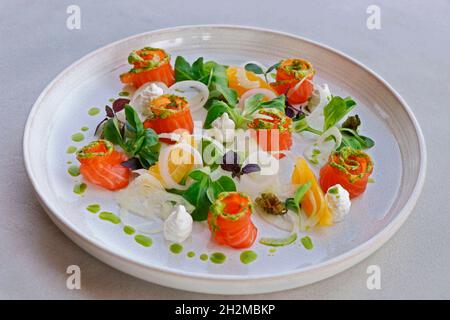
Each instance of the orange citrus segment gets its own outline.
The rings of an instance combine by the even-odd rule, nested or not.
[[[238,96],[240,96],[249,90],[259,88],[264,88],[273,91],[273,88],[265,81],[253,72],[245,70],[245,68],[241,67],[228,67],[227,70],[227,75],[229,83],[229,87],[237,91]]]
[[[308,165],[305,159],[299,157],[296,161],[294,169],[292,174],[291,181],[294,184],[303,184],[310,182],[312,187],[307,191],[300,204],[302,209],[307,216],[317,215],[319,219],[319,225],[332,225],[332,216],[325,199],[324,194],[314,174]]]
[[[194,168],[194,155],[186,155],[185,152],[176,148],[172,150],[169,156],[168,170],[172,178],[175,182],[180,183],[185,176]],[[159,164],[158,162],[148,169],[150,174],[151,174],[161,182],[164,187],[165,183],[160,172]],[[183,133],[182,137],[180,142],[188,143],[195,148],[196,144],[193,137],[188,134]]]

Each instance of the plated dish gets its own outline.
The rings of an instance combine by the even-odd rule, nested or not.
[[[46,162],[47,187],[54,193],[61,208],[69,212],[82,232],[74,232],[73,239],[84,234],[99,240],[112,253],[138,263],[121,269],[148,279],[158,273],[155,282],[196,291],[226,293],[236,292],[236,281],[246,279],[254,285],[245,292],[271,291],[293,286],[286,279],[306,270],[317,270],[378,234],[395,220],[395,209],[399,207],[403,175],[402,146],[398,144],[397,133],[384,123],[386,113],[368,109],[358,92],[354,95],[335,85],[334,71],[323,67],[323,49],[318,50],[317,61],[311,48],[269,58],[247,47],[230,59],[230,48],[224,49],[214,29],[199,29],[202,38],[191,38],[195,30],[181,29],[185,37],[184,47],[174,42],[175,33],[166,32],[118,44],[113,55],[88,72],[90,78],[69,89],[51,120],[46,138],[50,147],[37,158]],[[236,29],[224,27],[225,39],[239,43],[253,29]],[[188,42],[205,45],[193,55]],[[188,287],[190,280],[202,282],[202,288]],[[301,281],[307,283],[321,277],[316,275]],[[264,31],[252,31],[260,37],[267,36]],[[291,40],[279,35],[279,42]],[[416,130],[412,120],[408,130]],[[153,272],[140,270],[151,266]],[[256,279],[260,280],[260,286],[253,284]]]

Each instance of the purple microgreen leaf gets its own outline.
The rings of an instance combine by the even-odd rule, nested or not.
[[[237,153],[233,152],[235,151],[229,150],[223,157],[223,164],[231,164],[236,165],[234,164],[239,164],[239,159]]]
[[[104,123],[104,122],[108,120],[108,118],[104,118],[96,127],[94,134],[95,137],[98,133],[101,127]]]
[[[107,117],[112,118],[113,118],[115,114],[114,113],[113,109],[107,105],[105,106],[105,110]]]
[[[287,106],[285,109],[285,113],[287,117],[291,118],[295,118],[297,114],[296,110],[291,106]]]
[[[247,174],[255,172],[261,171],[261,169],[259,165],[257,164],[248,164],[244,166],[241,171],[241,174]]]
[[[128,99],[122,98],[118,98],[120,99],[117,99],[113,102],[112,107],[113,111],[117,113],[124,109],[124,106],[130,102],[130,100]]]
[[[133,157],[121,163],[121,165],[132,170],[136,170],[144,168],[143,167],[140,160],[137,157]]]

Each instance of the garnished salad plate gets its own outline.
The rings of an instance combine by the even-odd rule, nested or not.
[[[423,137],[417,122],[405,102],[384,80],[346,55],[303,38],[283,33],[247,27],[223,26],[189,26],[150,32],[124,39],[93,52],[64,70],[41,94],[30,113],[24,136],[24,156],[28,173],[39,199],[53,221],[74,241],[96,257],[116,268],[151,282],[191,291],[224,294],[245,294],[277,291],[311,283],[345,270],[369,255],[389,239],[405,220],[413,207],[423,185],[426,158]]]

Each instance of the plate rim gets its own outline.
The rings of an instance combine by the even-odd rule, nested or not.
[[[411,213],[420,195],[425,181],[427,162],[426,144],[423,133],[415,116],[406,102],[394,88],[383,78],[367,66],[341,51],[316,41],[287,32],[272,29],[241,25],[219,24],[203,24],[199,25],[185,25],[160,29],[144,32],[117,40],[88,53],[65,68],[45,87],[33,105],[26,121],[23,139],[23,152],[26,171],[38,199],[53,222],[71,239],[87,251],[90,251],[75,240],[67,231],[74,233],[80,239],[96,249],[123,261],[148,270],[165,273],[175,276],[181,276],[192,280],[198,279],[216,281],[226,280],[231,281],[278,280],[313,271],[326,274],[322,279],[346,270],[370,255],[387,242],[398,230]],[[230,29],[262,32],[276,36],[283,36],[306,42],[336,54],[356,65],[381,82],[398,100],[407,114],[414,128],[417,137],[419,150],[419,172],[412,190],[407,201],[399,211],[395,218],[378,233],[363,243],[352,249],[326,261],[277,274],[243,275],[208,274],[182,270],[161,266],[149,265],[120,253],[115,252],[99,241],[86,236],[66,219],[63,214],[58,214],[51,202],[39,190],[30,165],[30,154],[28,150],[28,143],[31,125],[42,101],[55,85],[70,70],[104,50],[135,38],[163,32],[175,32],[193,28],[212,29]],[[276,291],[275,287],[274,290],[263,290],[258,292]],[[306,283],[311,283],[318,280],[313,280]],[[59,224],[64,225],[63,230]],[[110,265],[112,264],[100,259]],[[59,223],[55,223],[55,218]],[[128,271],[118,268],[123,271]]]

